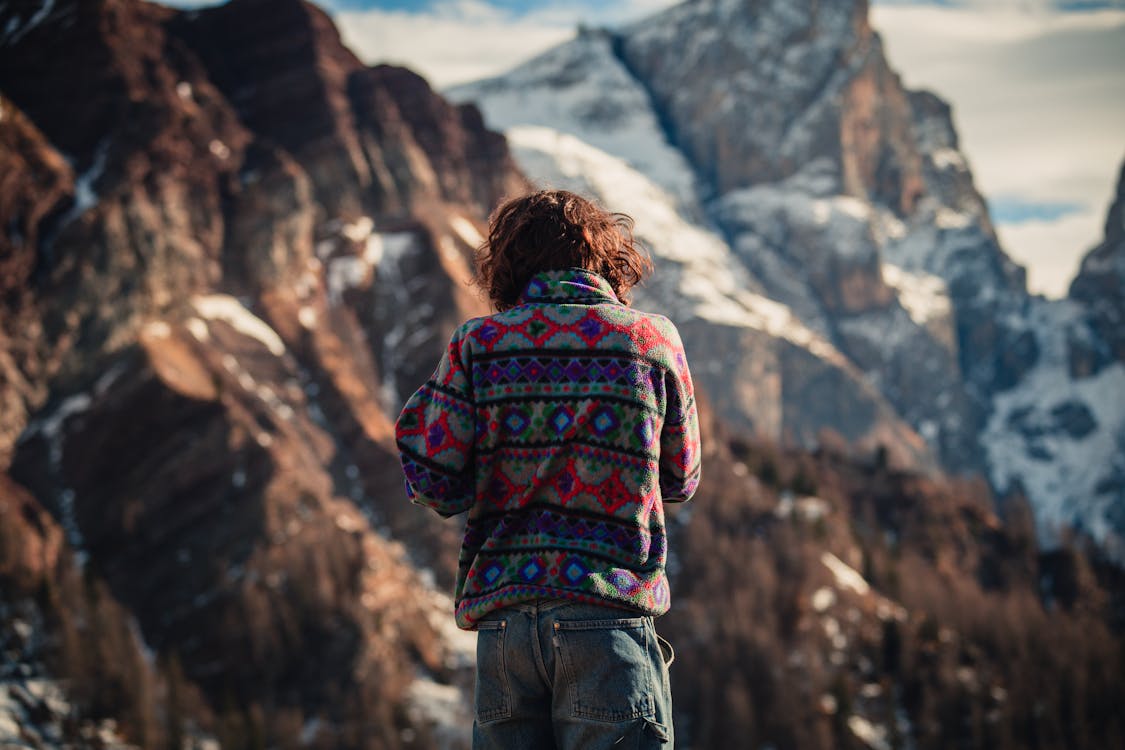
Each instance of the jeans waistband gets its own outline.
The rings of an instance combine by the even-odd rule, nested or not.
[[[551,598],[547,597],[530,601],[512,604],[505,608],[510,610],[531,613],[545,613],[567,606],[602,609],[612,613],[623,613],[619,616],[633,617],[642,616],[637,611],[622,607],[615,606],[609,602],[599,603],[582,602],[571,599],[560,597]]]
[[[546,598],[525,602],[517,603],[509,606],[508,608],[514,610],[533,613],[538,612],[546,612],[563,606],[579,604],[573,600],[562,598]]]

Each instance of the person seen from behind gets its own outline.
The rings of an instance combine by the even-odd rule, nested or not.
[[[491,216],[488,239],[478,253],[479,280],[497,312],[465,322],[455,331],[431,379],[408,400],[395,427],[409,498],[446,517],[468,512],[455,590],[456,625],[478,632],[476,702],[472,747],[534,749],[671,748],[673,740],[670,683],[671,646],[656,634],[652,620],[668,611],[670,599],[665,567],[668,551],[663,503],[688,501],[699,483],[701,449],[692,382],[680,336],[669,319],[629,308],[629,290],[652,272],[652,264],[632,237],[632,221],[568,191],[541,191],[506,202]]]

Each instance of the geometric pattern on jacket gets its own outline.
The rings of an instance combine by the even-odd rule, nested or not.
[[[489,611],[538,598],[561,598],[615,606],[656,616],[668,611],[667,544],[663,503],[689,500],[699,483],[701,449],[692,382],[679,333],[666,317],[637,311],[621,303],[602,276],[578,268],[542,273],[532,278],[516,308],[465,322],[454,333],[432,377],[407,402],[395,427],[409,498],[447,517],[468,511],[455,592],[457,625],[469,630]]]

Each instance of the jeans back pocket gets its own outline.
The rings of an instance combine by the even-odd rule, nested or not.
[[[512,713],[512,704],[505,657],[505,638],[508,624],[501,619],[477,622],[477,675],[475,691],[476,717],[480,724],[510,718]]]
[[[556,644],[571,695],[572,708],[574,717],[604,721],[621,721],[639,718],[653,719],[655,715],[652,667],[649,644],[649,628],[646,617],[555,622]]]

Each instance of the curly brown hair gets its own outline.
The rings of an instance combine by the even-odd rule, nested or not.
[[[607,211],[581,196],[565,190],[543,190],[507,201],[496,210],[490,219],[488,240],[477,250],[478,284],[486,290],[493,305],[499,312],[514,307],[533,276],[544,271],[577,268],[597,273],[608,281],[620,301],[629,305],[629,290],[653,272],[653,262],[633,235],[633,219],[627,215]]]

